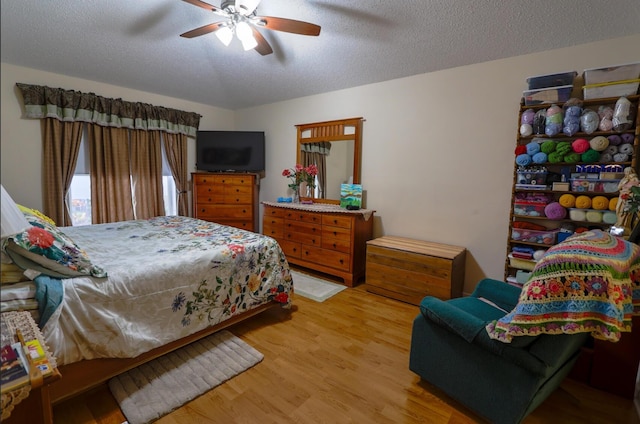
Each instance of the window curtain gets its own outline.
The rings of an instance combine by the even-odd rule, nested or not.
[[[163,140],[166,157],[173,176],[178,194],[178,216],[189,216],[188,203],[188,186],[187,155],[187,136],[183,134],[172,134],[164,133]]]
[[[43,128],[43,178],[44,213],[55,221],[58,226],[71,226],[72,222],[66,202],[77,161],[82,135],[82,122],[62,122],[53,118],[45,118],[40,121]]]
[[[91,124],[89,132],[89,149],[91,172],[91,190],[92,198],[91,207],[93,223],[104,223],[122,221],[134,219],[130,174],[130,163],[128,131],[122,128],[105,127]]]
[[[130,162],[131,186],[133,194],[133,207],[135,219],[148,219],[157,216],[165,215],[162,178],[162,154],[161,137],[159,131],[149,131],[135,130],[131,132],[130,147]]]
[[[90,133],[99,144],[93,147],[92,178],[94,166],[99,166],[99,181],[92,183],[92,196],[97,196],[92,202],[92,213],[97,212],[93,219],[94,223],[126,219],[134,214],[133,208],[120,203],[128,197],[124,194],[124,164],[116,162],[122,159],[129,131],[157,131],[181,141],[167,151],[175,149],[171,167],[179,192],[179,214],[188,215],[186,170],[187,166],[186,137],[195,137],[201,115],[191,112],[186,112],[143,103],[106,98],[95,94],[42,86],[16,83],[23,96],[26,118],[49,120],[75,124],[79,129],[84,122],[91,125]],[[57,181],[58,190],[52,191],[45,189],[46,214],[71,225],[70,219],[65,200],[77,160],[77,147],[75,157],[66,156],[45,155],[45,175],[47,180]],[[150,191],[155,193],[157,189],[153,184],[154,179],[148,174],[143,178],[139,166],[145,166],[134,160],[131,176],[140,184],[144,181],[151,182],[151,187],[140,188],[140,192]],[[138,140],[142,137],[132,134],[137,153],[141,154]],[[55,145],[45,147],[53,141],[44,136],[45,149],[60,149]],[[121,210],[110,210],[116,200]],[[138,202],[135,207],[145,209],[148,205]],[[58,204],[62,204],[63,211],[55,213]],[[140,210],[141,214],[157,213],[159,209],[154,212]],[[56,144],[63,143],[64,136],[54,136],[61,138]],[[109,140],[115,141],[115,146],[108,146]],[[112,186],[115,192],[104,192]],[[99,127],[118,131],[98,130]],[[155,151],[155,147],[149,147],[150,151]],[[148,140],[156,140],[153,135]],[[127,158],[127,166],[132,165]],[[50,195],[52,200],[46,200]]]
[[[301,143],[301,153],[302,165],[305,167],[315,163],[318,169],[317,180],[318,178],[318,198],[325,198],[326,188],[326,159],[330,152],[331,146],[331,142],[319,142],[315,143]]]

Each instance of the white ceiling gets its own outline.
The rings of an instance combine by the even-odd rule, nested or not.
[[[262,0],[257,10],[258,15],[283,17],[315,23],[323,27],[318,38],[266,30],[260,30],[275,52],[263,57],[254,51],[245,52],[236,40],[227,48],[212,34],[191,39],[181,38],[178,34],[221,19],[213,13],[180,0],[1,0],[1,62],[132,88],[233,110],[470,64],[634,34],[640,30],[640,5],[638,0],[366,0],[357,1],[325,0]],[[220,0],[210,0],[211,5],[220,6]]]

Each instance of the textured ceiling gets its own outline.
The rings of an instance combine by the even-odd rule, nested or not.
[[[639,33],[640,9],[638,0],[366,0],[359,1],[323,0],[262,0],[257,10],[259,15],[283,17],[315,23],[322,27],[319,38],[266,30],[260,30],[275,51],[271,56],[261,56],[254,51],[245,52],[236,40],[226,48],[211,34],[192,39],[181,38],[178,34],[221,19],[211,12],[179,0],[111,0],[95,1],[73,0],[1,0],[1,62],[127,87],[233,110],[459,66]],[[210,0],[211,5],[220,6],[220,0]]]

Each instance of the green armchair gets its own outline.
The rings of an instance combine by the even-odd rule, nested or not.
[[[503,317],[517,305],[521,289],[496,280],[484,279],[477,286],[471,296],[443,301],[433,297],[425,297],[420,304],[420,314],[414,319],[410,353],[410,369],[424,379],[493,423],[500,424],[518,423],[532,411],[557,388],[570,371],[588,337],[588,333],[528,336],[518,337],[508,344],[490,338],[485,328],[487,324]]]

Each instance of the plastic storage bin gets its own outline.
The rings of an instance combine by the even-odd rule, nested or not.
[[[571,71],[569,72],[559,73],[546,75],[536,76],[527,78],[528,88],[530,90],[535,90],[553,87],[565,86],[569,85],[573,86],[574,79],[577,75],[577,71]]]
[[[523,94],[525,105],[529,105],[548,104],[567,101],[570,97],[574,85],[567,85],[565,86],[555,87],[543,89],[531,90],[524,91]]]
[[[548,245],[552,245],[556,243],[556,239],[559,229],[542,231],[530,230],[524,229],[512,228],[511,238],[515,241],[535,243]]]
[[[583,96],[585,100],[600,98],[615,97],[628,96],[637,94],[640,83],[640,79],[636,79],[634,80],[627,80],[604,83],[588,85],[583,86]]]
[[[546,185],[547,172],[543,171],[517,171],[517,184],[536,185]]]
[[[542,217],[546,216],[545,215],[544,211],[546,204],[520,201],[516,201],[514,204],[514,214],[522,216]]]
[[[576,192],[583,192],[606,193],[614,193],[618,191],[618,187],[620,180],[601,180],[579,179],[571,179],[571,191]]]
[[[640,63],[631,63],[629,64],[616,65],[602,68],[585,69],[583,73],[584,77],[584,85],[589,85],[614,82],[617,81],[640,79]]]

